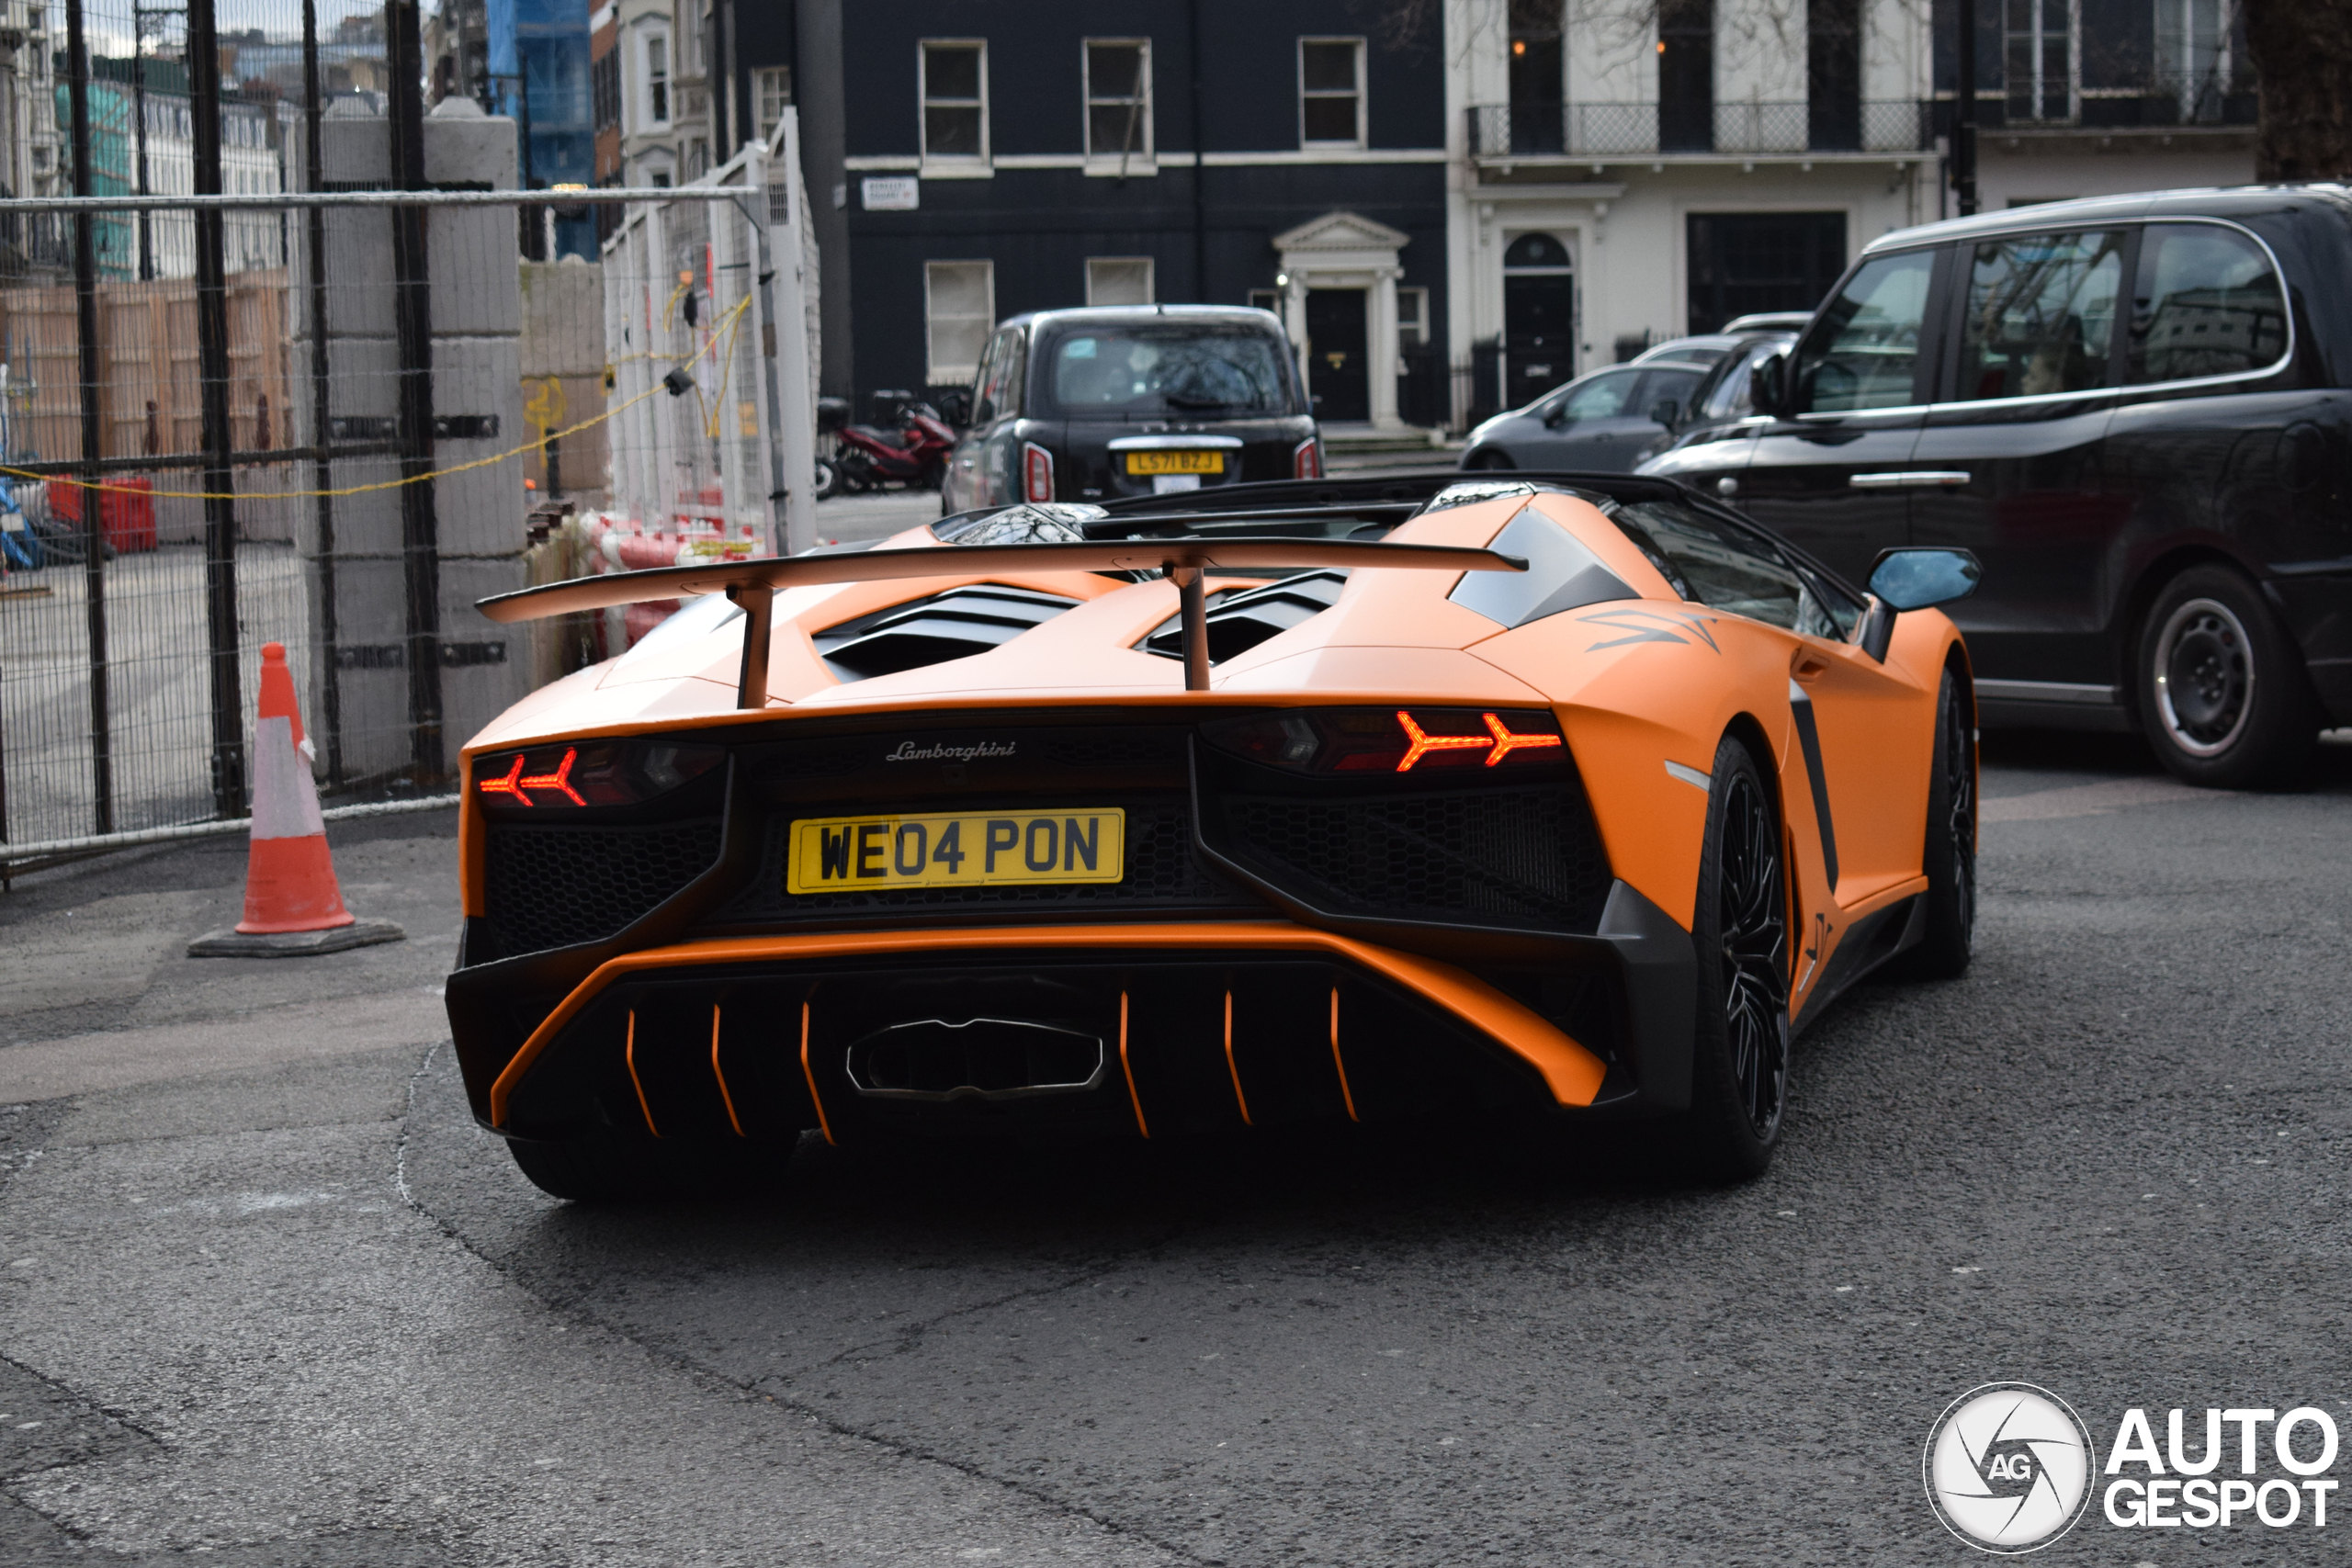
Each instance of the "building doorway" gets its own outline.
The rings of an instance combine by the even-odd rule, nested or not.
[[[1687,218],[1688,331],[1693,333],[1712,333],[1735,317],[1753,312],[1812,310],[1821,302],[1843,271],[1846,262],[1846,216],[1841,212],[1690,214]]]
[[[1367,423],[1371,420],[1366,290],[1359,288],[1309,288],[1306,299],[1306,352],[1309,385],[1315,397],[1316,417],[1324,423]]]
[[[1520,236],[1507,248],[1504,258],[1504,371],[1502,399],[1505,408],[1519,408],[1575,376],[1575,281],[1567,248],[1550,234],[1532,233]]]

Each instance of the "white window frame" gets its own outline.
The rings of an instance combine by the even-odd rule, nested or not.
[[[659,24],[641,30],[637,49],[643,123],[649,127],[666,127],[672,124],[676,107],[675,56],[669,28]],[[655,86],[658,81],[661,87],[660,110],[656,112]],[[662,62],[658,73],[653,61],[658,47]]]
[[[2054,30],[2041,21],[2051,11],[2063,6],[2066,13],[2068,49],[2065,117],[2064,122],[2049,120],[2036,114],[2022,124],[2079,123],[2081,109],[2081,0],[2028,0],[2034,8],[2038,25],[2030,33],[2021,35],[2008,29],[2005,6],[2003,16],[2002,52],[2005,89],[2012,102],[2016,95],[2015,84],[2007,80],[2010,41],[2020,36],[2031,37],[2035,64],[2032,100],[2037,111],[2044,102],[2046,76],[2041,59],[2043,41]]]
[[[1122,266],[1141,265],[1144,270],[1145,297],[1139,303],[1151,304],[1156,302],[1156,261],[1151,256],[1091,256],[1086,259],[1086,276],[1085,297],[1089,307],[1097,304],[1097,266],[1105,264]]]
[[[1368,95],[1365,80],[1366,52],[1364,37],[1342,35],[1304,35],[1298,38],[1295,62],[1297,82],[1299,144],[1303,150],[1351,148],[1362,150],[1368,145]],[[1353,94],[1356,108],[1356,131],[1352,141],[1312,141],[1306,136],[1306,109],[1309,97],[1327,98],[1342,96],[1327,90],[1309,91],[1305,81],[1305,54],[1308,45],[1351,45],[1354,51]]]
[[[751,73],[758,137],[763,142],[769,139],[782,118],[782,110],[792,102],[792,69],[788,64],[756,68]]]
[[[1266,310],[1279,317],[1282,313],[1282,290],[1275,288],[1251,288],[1247,292],[1247,303],[1250,308]]]
[[[977,376],[979,359],[984,356],[996,326],[993,283],[993,261],[982,258],[925,261],[924,266],[926,386],[971,385]],[[981,267],[986,282],[986,312],[977,337],[978,350],[970,363],[943,364],[937,356],[937,330],[941,320],[933,306],[934,285],[938,270],[948,267]],[[969,319],[958,316],[946,319],[958,321]]]
[[[989,164],[991,152],[988,46],[985,39],[956,38],[930,38],[918,39],[918,134],[923,164],[969,168]],[[928,83],[928,54],[933,47],[970,48],[978,52],[978,107],[979,118],[979,152],[976,154],[933,152],[928,144],[928,110],[933,107],[972,107],[976,100],[964,98],[933,98]]]
[[[1430,340],[1429,312],[1429,288],[1425,287],[1399,287],[1396,290],[1397,305],[1398,352],[1401,356],[1406,345],[1406,334],[1408,330],[1419,335],[1415,346],[1425,346]],[[1406,308],[1409,300],[1414,309],[1409,320]],[[1399,374],[1404,372],[1400,362]]]
[[[1151,42],[1148,38],[1088,38],[1080,39],[1080,61],[1083,87],[1081,135],[1090,166],[1107,166],[1125,172],[1156,172],[1154,143],[1154,111]],[[1098,98],[1091,81],[1091,49],[1100,46],[1133,47],[1139,51],[1137,91],[1134,97],[1109,96]],[[1123,105],[1135,104],[1138,133],[1134,149],[1097,150],[1091,143],[1093,111],[1100,105]]]
[[[2209,80],[2225,91],[2233,72],[2231,32],[2233,8],[2229,0],[2154,0],[2157,77],[2160,84],[2171,86],[2177,100],[2182,124],[2193,124],[2204,83]],[[2206,77],[2195,69],[2195,18],[2199,8],[2212,11],[2216,26],[2211,77]]]

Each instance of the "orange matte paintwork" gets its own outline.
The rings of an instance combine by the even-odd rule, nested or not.
[[[731,1093],[726,1081],[720,1059],[721,1009],[715,1003],[712,1011],[712,1032],[711,1056],[712,1069],[731,1126],[738,1138],[746,1135],[732,1100]]]
[[[1128,1043],[1129,996],[1123,989],[1120,999],[1119,1052],[1122,1068],[1130,1095],[1131,1104],[1135,1111],[1139,1134],[1148,1141],[1150,1136],[1148,1122],[1140,1102],[1129,1058]]]
[[[893,931],[704,940],[624,954],[599,965],[532,1033],[491,1087],[491,1124],[503,1127],[509,1096],[541,1052],[584,1007],[612,983],[637,973],[698,964],[769,963],[857,956],[1029,947],[1069,950],[1247,951],[1313,953],[1350,961],[1408,987],[1487,1033],[1535,1067],[1560,1105],[1589,1106],[1600,1089],[1606,1066],[1593,1053],[1521,1004],[1454,965],[1287,922],[1253,921]],[[802,1061],[807,1072],[810,1010],[803,1003]]]
[[[741,713],[732,707],[741,627],[621,659],[552,684],[503,714],[468,746],[466,770],[481,751],[565,739],[773,724],[801,715],[954,725],[1006,706],[1201,710],[1345,703],[1550,707],[1581,773],[1612,872],[1686,927],[1690,923],[1708,796],[1665,764],[1708,773],[1725,736],[1745,736],[1776,790],[1792,855],[1793,1010],[1856,919],[1919,889],[1938,680],[1949,660],[1967,668],[1956,628],[1933,610],[1900,615],[1887,660],[1681,599],[1631,540],[1586,501],[1548,494],[1473,503],[1408,521],[1388,536],[1397,543],[1485,547],[1524,507],[1573,534],[1637,594],[1507,628],[1448,599],[1457,579],[1441,572],[1356,570],[1331,608],[1215,667],[1207,692],[1185,692],[1182,665],[1135,646],[1177,613],[1177,590],[1164,580],[1130,584],[1093,573],[958,575],[944,546],[940,577],[794,590],[777,595],[767,708]],[[1275,920],[1208,926],[1120,925],[796,936],[685,944],[608,962],[534,1033],[492,1089],[492,1122],[503,1122],[507,1093],[555,1031],[613,977],[646,966],[971,946],[1272,947],[1340,953],[1416,987],[1536,1064],[1562,1104],[1589,1104],[1600,1083],[1599,1059],[1535,1015],[1453,966]],[[1080,599],[1075,607],[990,651],[843,685],[826,671],[809,638],[831,625],[950,587],[987,580]],[[1793,680],[1810,694],[1830,787],[1840,874],[1833,893],[1789,691]],[[482,840],[479,797],[469,782],[459,833],[466,913],[482,913]],[[924,528],[887,542],[900,548],[936,543]],[[1217,592],[1256,581],[1217,578]]]

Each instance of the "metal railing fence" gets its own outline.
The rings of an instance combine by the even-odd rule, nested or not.
[[[472,615],[472,600],[530,581],[531,512],[611,506],[616,490],[594,437],[656,411],[693,496],[737,521],[746,546],[765,554],[781,544],[770,514],[786,485],[774,463],[768,310],[769,194],[758,185],[580,192],[376,190],[0,201],[0,224],[73,231],[152,212],[255,215],[280,234],[273,265],[198,279],[17,276],[0,292],[0,872],[243,816],[259,645],[286,645],[328,799],[379,802],[444,797],[458,742],[548,672],[542,652]],[[576,404],[526,376],[525,288],[599,279],[601,267],[520,261],[516,210],[586,200],[623,208],[622,232],[663,220],[718,283],[701,327],[650,343],[626,387],[592,312]],[[389,139],[382,118],[332,123],[322,143],[329,168]],[[496,140],[503,121],[447,122]],[[526,490],[536,472],[561,492]]]
[[[1540,103],[1471,106],[1467,110],[1469,153],[1480,161],[1551,156],[1587,158],[1684,154],[1731,155],[1924,152],[1933,146],[1930,105],[1922,101],[1724,101],[1692,106],[1662,106],[1657,102]]]

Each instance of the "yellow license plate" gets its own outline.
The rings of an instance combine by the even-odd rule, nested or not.
[[[1225,470],[1223,451],[1172,450],[1169,451],[1136,451],[1125,454],[1126,470],[1132,476],[1171,474],[1220,474]]]
[[[792,823],[786,889],[796,895],[892,887],[968,886],[1061,883],[1116,883],[1124,877],[1124,810],[1080,808],[1047,812],[966,813],[801,819]]]

